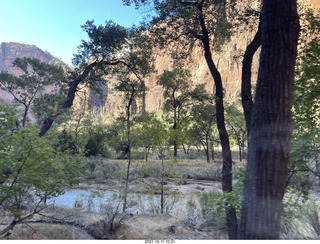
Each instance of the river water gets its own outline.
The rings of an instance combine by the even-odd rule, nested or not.
[[[66,190],[64,194],[52,199],[48,200],[47,203],[56,206],[68,208],[77,208],[88,211],[100,212],[109,211],[117,211],[122,210],[123,202],[123,198],[117,193],[109,191],[94,191],[75,189]],[[129,212],[140,213],[144,212],[159,213],[161,204],[160,199],[160,195],[142,194],[129,193],[127,198],[128,200],[127,211]],[[182,210],[181,206],[185,204],[185,198],[181,197],[181,195],[172,195],[168,196],[165,196],[165,213],[177,215],[180,214],[185,214]]]
[[[53,204],[56,206],[69,208],[73,208],[77,207],[86,209],[91,208],[91,210],[99,210],[99,205],[101,202],[105,202],[113,198],[111,197],[116,193],[112,192],[93,192],[86,190],[74,189],[70,189],[72,190],[66,190],[64,194],[57,197],[49,200],[47,204]]]

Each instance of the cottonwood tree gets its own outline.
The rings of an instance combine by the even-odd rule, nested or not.
[[[172,70],[173,71],[165,70],[159,78],[157,84],[161,85],[164,89],[164,93],[163,93],[165,100],[163,107],[165,112],[169,114],[170,121],[172,124],[172,138],[174,149],[174,157],[177,157],[178,146],[179,134],[179,130],[181,130],[181,125],[183,118],[184,113],[186,112],[186,108],[190,102],[191,83],[189,71],[181,67],[177,67]]]
[[[125,4],[134,3],[138,7],[144,4],[149,4],[155,11],[156,16],[152,22],[152,27],[149,32],[157,38],[157,42],[160,47],[178,44],[174,46],[174,58],[181,58],[186,57],[192,47],[196,44],[202,47],[207,65],[214,82],[216,101],[216,117],[220,140],[222,148],[223,160],[222,185],[224,192],[232,192],[232,159],[229,138],[225,124],[223,87],[221,75],[214,61],[212,51],[214,47],[218,48],[222,43],[230,37],[232,24],[228,21],[228,11],[232,9],[232,5],[229,9],[229,2],[231,5],[235,2],[222,0],[217,1],[201,0],[186,1],[180,0],[124,0]],[[229,239],[237,239],[237,234],[238,226],[235,208],[234,208],[227,202],[225,208],[227,218]]]
[[[32,106],[35,99],[41,96],[44,91],[46,87],[51,86],[56,89],[59,89],[60,84],[62,83],[65,78],[64,75],[64,71],[62,67],[44,63],[37,59],[33,58],[24,57],[22,58],[16,58],[13,63],[13,65],[21,70],[22,74],[18,77],[11,74],[7,72],[0,72],[0,88],[13,96],[15,101],[23,106],[22,126],[25,128],[28,117],[29,112]]]
[[[227,116],[226,114],[226,120],[227,126],[230,132],[230,137],[235,140],[238,147],[239,153],[239,158],[240,162],[242,161],[245,144],[245,142],[247,138],[247,134],[245,121],[243,115],[243,114],[236,105],[235,103],[231,104],[226,107]]]
[[[157,119],[155,115],[151,113],[144,113],[136,118],[135,121],[133,129],[134,131],[135,136],[137,139],[137,147],[144,148],[145,152],[145,158],[148,162],[150,153],[153,153],[157,151],[159,137],[161,133],[161,125],[160,127],[161,122]]]
[[[297,13],[297,0],[264,0],[261,17],[262,24],[261,28],[261,48],[260,63],[255,100],[250,128],[247,169],[245,178],[241,212],[240,239],[279,239],[281,218],[283,211],[283,201],[288,175],[288,166],[290,151],[290,142],[293,128],[292,117],[292,112],[294,73],[297,50],[297,44],[299,33],[299,17]]]
[[[210,163],[210,148],[212,148],[212,141],[213,133],[215,122],[215,106],[207,100],[193,106],[192,106],[191,110],[191,114],[192,128],[191,127],[192,134],[192,138],[193,138],[200,142],[202,146],[205,151],[206,157],[207,162]]]
[[[151,51],[152,49],[143,29],[134,28],[128,29],[121,26],[111,21],[106,21],[105,25],[96,26],[93,21],[88,21],[82,27],[84,31],[88,33],[89,41],[82,40],[78,53],[74,57],[73,62],[76,68],[70,77],[71,79],[65,100],[58,108],[58,110],[48,116],[42,124],[40,130],[40,136],[44,136],[48,131],[57,117],[65,110],[72,107],[76,93],[79,89],[79,85],[86,85],[95,86],[96,81],[101,80],[101,75],[114,74],[124,69],[129,70],[133,76],[143,84],[143,76],[151,70]]]

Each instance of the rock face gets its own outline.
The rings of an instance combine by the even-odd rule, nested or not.
[[[33,45],[30,45],[13,42],[2,42],[0,45],[0,72],[6,71],[17,76],[21,75],[23,73],[20,69],[13,66],[12,63],[16,58],[20,57],[25,57],[36,58],[43,62],[51,64],[62,65],[66,65],[62,61],[56,58],[49,53],[44,51]],[[11,100],[14,98],[9,94],[0,89],[0,99]],[[52,88],[48,87],[48,92],[50,92]]]
[[[25,57],[36,58],[43,62],[51,64],[64,65],[64,63],[58,59],[54,57],[49,53],[44,51],[33,45],[30,45],[12,42],[2,42],[0,45],[0,71],[7,71],[12,74],[19,75],[20,73],[19,69],[12,66],[12,62],[16,59],[15,58],[21,57]]]
[[[240,100],[241,75],[242,69],[242,57],[247,46],[254,37],[256,30],[248,28],[247,26],[243,26],[237,29],[229,40],[225,41],[219,52],[213,52],[213,59],[222,77],[226,103]],[[35,46],[16,43],[1,43],[0,50],[0,71],[7,71],[14,74],[19,75],[19,71],[12,66],[12,63],[15,58],[24,56],[37,58],[44,62],[55,64],[62,64],[62,62],[54,57],[49,53],[43,51]],[[147,89],[145,102],[146,106],[146,111],[154,112],[160,110],[164,101],[162,88],[157,83],[157,76],[161,74],[164,70],[172,68],[172,60],[169,54],[162,50],[155,50],[154,65],[158,73],[149,76],[145,81]],[[111,78],[106,78],[106,83],[100,81],[97,87],[102,91],[99,93],[92,89],[86,92],[88,100],[94,106],[108,112],[117,113],[124,110],[123,95],[115,89],[117,81]],[[214,83],[213,79],[209,73],[204,57],[203,49],[199,46],[195,46],[192,50],[190,55],[193,59],[189,62],[188,67],[192,75],[191,79],[194,85],[201,84],[205,84],[206,89],[210,94],[214,93]],[[308,8],[313,9],[317,15],[320,10],[320,0],[298,0],[299,4],[299,11],[303,12]],[[259,50],[255,55],[252,66],[252,83],[256,82],[259,64]],[[138,112],[142,110],[142,100],[136,100]],[[253,6],[260,1],[254,0],[248,0]],[[0,98],[4,97],[3,93],[0,89]]]
[[[213,59],[220,73],[222,78],[225,97],[225,101],[228,102],[240,101],[242,63],[243,55],[248,45],[254,37],[258,23],[257,22],[255,28],[251,29],[246,26],[243,26],[234,31],[234,33],[230,39],[224,42],[219,52],[212,51]],[[160,110],[164,101],[162,88],[157,83],[157,76],[161,74],[164,70],[172,68],[172,60],[169,54],[162,50],[155,50],[155,57],[154,64],[158,74],[152,75],[148,78],[145,81],[147,87],[146,102],[146,110],[152,112]],[[194,85],[201,84],[205,84],[206,89],[210,94],[214,93],[215,88],[213,79],[209,72],[204,56],[203,50],[201,46],[195,46],[190,53],[192,60],[189,62],[188,67],[191,72],[192,76],[191,78]],[[113,89],[115,81],[109,80],[108,81],[109,92],[107,102],[105,106],[107,110],[113,111],[121,109],[122,94]],[[311,8],[317,15],[320,11],[320,0],[298,0],[299,12],[302,13]],[[260,48],[254,56],[252,67],[252,83],[255,84],[258,75]],[[252,5],[256,5],[261,1],[253,0],[247,0]],[[138,106],[141,112],[142,101],[138,101]]]

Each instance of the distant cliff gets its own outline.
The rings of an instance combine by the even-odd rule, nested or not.
[[[34,45],[30,45],[13,42],[2,42],[0,45],[0,71],[6,71],[17,76],[21,75],[23,73],[20,69],[13,66],[12,63],[16,58],[21,57],[25,57],[36,58],[43,62],[51,64],[61,65],[65,65],[63,62],[49,53],[42,50]],[[0,98],[3,99],[11,100],[14,98],[4,91],[0,90]]]
[[[213,57],[217,67],[221,73],[225,94],[226,102],[230,102],[238,100],[240,95],[241,79],[242,60],[245,49],[252,39],[256,30],[250,30],[244,26],[243,28],[238,30],[234,34],[221,48],[220,52],[213,52]],[[11,65],[15,58],[24,56],[37,58],[44,62],[52,64],[63,64],[60,60],[54,57],[50,53],[45,52],[33,45],[29,45],[16,43],[1,43],[0,52],[0,71],[7,71],[19,75],[18,71]],[[123,94],[115,89],[118,81],[112,77],[105,77],[107,84],[103,84],[103,82],[98,82],[98,86],[102,91],[102,95],[92,89],[85,92],[86,96],[85,100],[95,107],[101,108],[105,111],[117,113],[124,110],[123,98]],[[155,54],[154,61],[155,68],[159,74],[154,74],[145,79],[147,90],[145,102],[147,111],[156,111],[160,110],[164,101],[162,87],[157,84],[157,76],[161,74],[165,69],[170,69],[172,65],[172,59],[164,50],[154,50]],[[212,94],[214,90],[214,83],[206,64],[204,57],[202,48],[195,46],[191,52],[192,60],[188,66],[191,72],[193,84],[205,84],[207,91]],[[320,4],[320,0],[298,0],[300,13],[304,12],[306,9],[310,8],[314,10],[316,14],[319,14]],[[255,84],[259,65],[259,51],[255,55],[252,66],[252,82]],[[75,104],[80,104],[79,98],[83,98],[83,94],[79,94],[76,99]],[[141,111],[142,101],[137,101],[138,110]],[[259,0],[243,0],[256,4]],[[0,89],[0,99],[4,95]]]
[[[43,62],[51,64],[64,65],[64,63],[60,60],[56,58],[48,52],[46,52],[40,49],[34,45],[30,45],[13,42],[2,42],[0,45],[0,71],[7,71],[10,73],[17,75],[19,74],[19,69],[14,67],[13,68],[12,62],[16,59],[14,58],[23,57],[27,57],[36,58]]]
[[[212,51],[214,61],[221,74],[226,102],[238,101],[240,98],[241,83],[242,61],[245,50],[248,45],[254,37],[256,30],[252,30],[243,25],[236,32],[235,30],[230,40],[226,41],[219,52]],[[161,86],[157,85],[157,75],[160,75],[164,70],[172,68],[172,60],[169,54],[162,50],[154,50],[155,55],[154,65],[159,74],[155,75],[152,75],[145,80],[147,88],[146,98],[145,102],[147,111],[156,111],[160,110],[164,101],[163,95],[163,90]],[[214,91],[214,82],[212,77],[209,73],[206,61],[205,61],[203,49],[196,45],[191,51],[192,62],[189,63],[188,67],[192,75],[191,80],[194,85],[200,84],[204,84],[208,92],[212,94]],[[118,81],[110,79],[106,79],[108,83],[108,96],[105,108],[108,111],[113,111],[123,109],[122,94],[114,89],[115,85]],[[318,16],[320,12],[320,0],[298,0],[299,11],[300,15],[308,9],[312,9]],[[252,82],[255,83],[258,75],[260,50],[258,50],[254,57],[252,65]],[[252,6],[258,4],[259,0],[243,0],[243,2],[250,2]],[[141,101],[138,101],[138,109],[141,110]]]

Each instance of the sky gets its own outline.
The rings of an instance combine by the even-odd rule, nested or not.
[[[134,24],[138,25],[143,18],[141,10],[136,10],[133,5],[129,7],[123,5],[122,0],[0,0],[0,6],[1,10],[0,17],[0,42],[17,42],[31,45],[35,45],[41,49],[49,52],[54,56],[61,59],[66,63],[70,65],[74,54],[76,54],[82,39],[87,40],[87,36],[80,26],[85,24],[87,20],[94,20],[96,25],[104,25],[105,21],[111,20],[125,27],[130,27]]]

